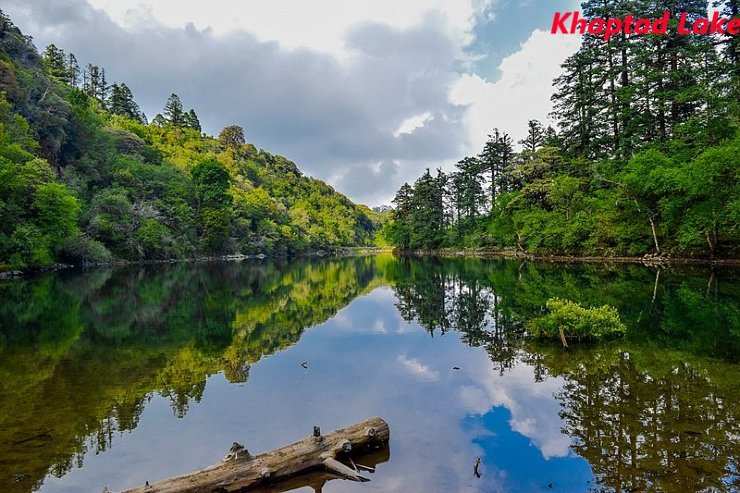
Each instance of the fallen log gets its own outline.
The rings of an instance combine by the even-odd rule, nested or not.
[[[238,493],[261,489],[288,480],[294,480],[297,476],[319,472],[327,473],[331,476],[356,481],[369,481],[354,464],[362,457],[387,448],[390,433],[388,424],[380,418],[375,417],[321,436],[319,428],[315,426],[313,435],[297,442],[253,457],[242,445],[234,442],[228,455],[220,462],[203,470],[141,486],[122,493]],[[374,469],[373,464],[368,469]]]

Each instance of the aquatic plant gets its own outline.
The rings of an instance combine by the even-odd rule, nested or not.
[[[583,339],[601,339],[621,335],[626,332],[626,326],[621,322],[617,309],[608,305],[597,307],[586,308],[573,301],[556,298],[550,298],[545,304],[550,313],[530,320],[526,325],[529,334],[538,338],[561,338],[582,340]]]

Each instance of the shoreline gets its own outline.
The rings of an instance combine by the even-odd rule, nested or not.
[[[114,260],[106,262],[75,264],[66,264],[60,263],[45,267],[25,270],[14,270],[0,271],[0,280],[20,279],[55,271],[78,268],[190,263],[222,261],[236,261],[316,257],[337,257],[357,255],[373,255],[381,253],[391,253],[395,256],[404,257],[437,257],[448,258],[463,257],[497,259],[522,260],[541,262],[572,264],[583,263],[614,263],[640,265],[656,267],[676,265],[720,266],[740,267],[740,258],[720,259],[695,258],[691,257],[651,256],[636,257],[626,256],[589,256],[541,255],[505,250],[494,250],[482,248],[465,249],[449,248],[434,250],[400,250],[389,247],[339,247],[332,249],[303,252],[291,255],[243,254],[233,254],[217,256],[203,256],[178,259]]]
[[[635,264],[651,266],[688,265],[721,266],[740,266],[740,258],[723,258],[719,259],[646,255],[641,257],[625,256],[588,256],[548,255],[531,254],[506,250],[494,250],[482,248],[465,249],[451,248],[445,248],[436,250],[393,250],[394,255],[405,256],[435,256],[447,258],[460,257],[514,259],[528,260],[539,262],[564,263],[612,263]]]
[[[355,255],[366,255],[375,254],[386,251],[390,253],[392,249],[385,247],[337,247],[330,249],[322,249],[291,254],[234,254],[211,256],[201,256],[176,259],[157,259],[127,260],[119,259],[102,262],[95,262],[76,264],[57,263],[49,266],[24,270],[14,269],[4,271],[0,269],[0,280],[22,279],[46,273],[77,268],[112,267],[134,265],[147,265],[211,262],[299,258],[316,257],[322,258],[327,257],[335,257]]]

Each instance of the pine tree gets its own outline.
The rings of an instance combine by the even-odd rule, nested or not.
[[[504,192],[507,187],[504,177],[505,172],[509,169],[514,152],[513,151],[512,141],[509,135],[501,132],[496,128],[493,133],[488,135],[488,139],[481,154],[478,158],[480,162],[481,174],[486,173],[490,173],[490,187],[491,209],[495,208],[497,189],[503,189]]]
[[[582,5],[583,14],[587,19],[613,17],[622,18],[629,13],[636,17],[659,18],[667,9],[671,16],[671,27],[666,36],[615,36],[606,42],[601,35],[585,35],[580,49],[563,64],[564,73],[555,80],[554,115],[559,121],[563,143],[570,154],[595,159],[615,157],[625,160],[646,142],[670,139],[679,125],[696,117],[706,118],[718,109],[716,91],[711,88],[717,76],[718,57],[710,36],[694,34],[690,36],[680,35],[675,28],[679,16],[686,12],[689,22],[706,15],[706,0],[680,0],[659,4],[646,0],[587,0]]]
[[[444,175],[434,178],[428,168],[425,173],[415,182],[413,189],[413,206],[410,244],[413,249],[437,249],[441,244],[443,239],[444,223],[444,216],[443,185],[445,181]]]
[[[543,145],[545,138],[545,130],[542,124],[537,120],[529,120],[528,125],[528,132],[526,137],[518,142],[523,148],[525,150],[533,153],[540,147]]]
[[[579,51],[566,59],[562,66],[563,73],[554,80],[555,92],[552,97],[554,108],[552,115],[558,120],[565,149],[572,155],[581,155],[591,158],[602,158],[608,154],[603,146],[607,133],[605,129],[603,89],[598,47],[593,45],[593,41],[585,39]]]
[[[120,84],[113,84],[111,87],[111,93],[108,103],[109,111],[114,114],[124,116],[143,123],[144,119],[138,105],[135,101],[132,93],[129,88],[124,82]]]
[[[80,68],[76,58],[74,54],[70,53],[68,56],[67,63],[65,81],[70,87],[75,87],[78,85],[80,76]]]
[[[83,74],[83,92],[92,97],[98,100],[101,104],[105,106],[107,102],[107,98],[110,88],[108,87],[105,75],[105,70],[95,65],[88,64]]]
[[[48,74],[60,80],[65,81],[67,74],[67,58],[63,50],[60,49],[53,44],[47,46],[42,55]]]
[[[456,210],[459,222],[463,220],[473,220],[477,218],[485,201],[485,193],[479,177],[482,169],[481,161],[476,157],[466,157],[457,163],[458,171],[452,174],[452,195]]]
[[[169,125],[177,127],[181,127],[185,126],[185,114],[183,110],[183,106],[179,98],[176,94],[172,93],[167,101],[163,111],[164,117]]]
[[[395,207],[392,213],[393,222],[393,226],[389,234],[391,241],[396,245],[403,249],[410,249],[411,235],[411,222],[413,210],[413,190],[408,183],[404,183],[397,192],[393,200]]]
[[[184,120],[183,124],[185,128],[189,128],[195,130],[199,132],[201,131],[201,125],[199,120],[196,114],[192,108],[188,112],[183,115],[183,120]]]
[[[154,125],[159,127],[163,127],[167,125],[167,121],[161,114],[157,114],[153,119],[151,123]]]
[[[725,99],[731,101],[728,110],[729,114],[737,114],[740,110],[740,36],[727,34],[721,37],[719,42],[722,49],[721,69],[717,72],[719,76],[718,80],[723,82],[723,86]],[[712,3],[715,8],[722,8],[721,13],[724,17],[734,19],[740,18],[740,0],[717,0]]]
[[[559,136],[556,131],[552,126],[548,126],[544,131],[543,140],[543,146],[548,147],[555,147],[559,148],[562,146],[562,142]]]

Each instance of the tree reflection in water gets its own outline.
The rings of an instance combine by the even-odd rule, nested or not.
[[[566,382],[556,396],[562,405],[563,432],[573,439],[572,450],[589,461],[597,481],[593,488],[609,491],[652,491],[738,490],[740,384],[737,375],[740,346],[740,274],[729,269],[715,272],[697,268],[656,270],[639,266],[557,265],[474,259],[414,259],[381,256],[309,261],[188,264],[92,270],[86,273],[62,272],[31,280],[0,282],[0,454],[0,491],[24,493],[38,487],[49,472],[58,477],[81,465],[86,453],[109,449],[116,435],[136,427],[147,403],[156,395],[168,400],[175,416],[183,416],[203,395],[207,377],[221,371],[228,382],[247,383],[251,363],[296,343],[306,328],[327,320],[358,296],[386,283],[394,288],[397,309],[406,320],[416,320],[434,338],[455,330],[466,344],[487,350],[496,372],[504,378],[519,364],[533,367],[535,384],[556,376]],[[625,339],[597,346],[581,346],[566,354],[560,347],[528,343],[523,339],[525,322],[542,313],[546,300],[555,297],[573,300],[585,306],[615,306],[630,331]]]
[[[740,431],[738,424],[740,405],[740,387],[736,364],[740,347],[740,304],[737,272],[708,272],[689,268],[661,276],[641,267],[563,266],[477,260],[403,259],[386,275],[393,281],[401,315],[420,324],[432,335],[457,330],[468,345],[485,347],[500,375],[518,363],[533,366],[536,382],[551,377],[562,377],[566,384],[555,396],[562,404],[563,431],[573,439],[572,450],[589,461],[596,477],[595,491],[737,491],[740,487],[738,464],[740,456]],[[582,346],[567,354],[561,347],[525,342],[523,337],[525,320],[541,314],[546,300],[553,297],[567,298],[592,306],[609,304],[617,307],[631,331],[625,340],[599,345]]]
[[[192,403],[202,399],[207,377],[221,371],[229,382],[246,383],[251,363],[296,343],[306,328],[325,321],[360,294],[372,288],[376,270],[374,257],[343,259],[284,262],[188,264],[100,269],[85,273],[65,272],[30,280],[0,282],[0,416],[0,491],[12,493],[28,492],[38,487],[48,472],[59,478],[75,467],[81,467],[85,453],[106,451],[117,434],[136,428],[146,403],[156,394],[168,400],[176,417],[184,417]]]

